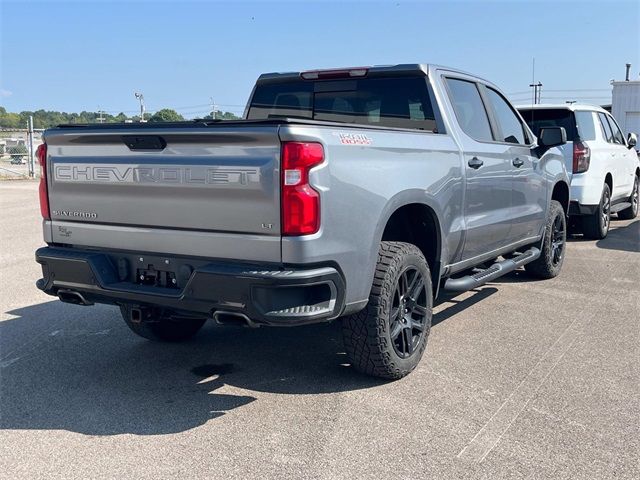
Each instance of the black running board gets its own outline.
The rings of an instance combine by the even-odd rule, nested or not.
[[[631,207],[633,205],[629,202],[621,202],[611,206],[610,211],[610,213],[616,213],[627,208]]]
[[[444,285],[444,289],[450,291],[462,292],[476,288],[486,283],[515,270],[519,267],[531,262],[539,258],[541,253],[537,247],[532,247],[513,258],[494,263],[494,264],[471,275],[457,278],[448,278]]]

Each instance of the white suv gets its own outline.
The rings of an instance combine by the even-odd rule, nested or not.
[[[567,135],[567,144],[561,147],[565,157],[567,170],[571,179],[570,205],[569,214],[587,237],[597,239],[605,238],[609,229],[611,213],[617,213],[619,218],[628,219],[635,218],[638,212],[640,164],[637,154],[633,148],[637,141],[636,135],[631,133],[626,140],[614,118],[604,109],[594,106],[573,104],[548,105],[518,106],[519,111],[536,136],[541,127],[560,126],[565,128]]]

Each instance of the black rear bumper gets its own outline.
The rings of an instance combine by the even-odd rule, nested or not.
[[[43,278],[37,281],[37,288],[66,302],[84,304],[99,303],[158,307],[184,314],[212,316],[216,312],[245,315],[255,324],[287,326],[329,321],[338,317],[344,307],[344,281],[337,269],[331,266],[308,268],[291,268],[274,265],[256,265],[228,262],[208,261],[200,259],[142,254],[131,252],[96,252],[71,248],[44,247],[36,250],[36,261],[42,265]]]

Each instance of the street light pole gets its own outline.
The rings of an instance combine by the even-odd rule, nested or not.
[[[145,122],[144,117],[145,108],[144,101],[144,97],[142,93],[135,92],[135,96],[137,100],[138,99],[140,103],[140,121],[141,123]]]
[[[542,83],[540,82],[536,82],[538,83],[533,83],[528,86],[532,87],[534,90],[533,96],[534,100],[535,105],[536,104],[540,103],[541,97],[541,91]]]

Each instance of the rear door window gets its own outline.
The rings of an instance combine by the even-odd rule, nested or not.
[[[613,143],[613,133],[605,114],[600,112],[599,111],[598,115],[605,140],[609,143]]]
[[[500,94],[491,88],[487,88],[488,96],[493,108],[503,136],[502,141],[509,143],[526,144],[524,127],[517,115],[512,108]]]
[[[455,111],[458,122],[465,133],[474,139],[480,141],[494,141],[488,116],[476,83],[464,80],[451,78],[446,79],[449,90],[450,97]]]

